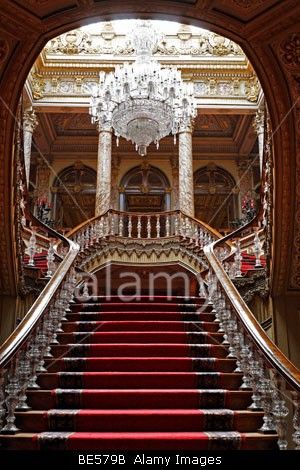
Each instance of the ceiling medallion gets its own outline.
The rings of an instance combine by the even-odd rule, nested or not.
[[[120,136],[132,142],[141,156],[146,156],[149,144],[154,142],[158,148],[160,139],[170,134],[174,135],[175,142],[177,132],[189,126],[196,115],[196,107],[192,83],[183,83],[181,73],[176,68],[166,67],[162,68],[160,64],[153,58],[153,54],[163,37],[152,27],[150,22],[140,21],[130,35],[130,40],[135,51],[136,59],[134,63],[116,67],[115,71],[107,74],[101,71],[98,86],[91,98],[90,112],[93,123],[98,123],[99,127],[112,127],[117,138],[117,143]]]

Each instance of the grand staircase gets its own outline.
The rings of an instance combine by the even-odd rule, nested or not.
[[[277,449],[277,435],[259,433],[263,412],[247,410],[251,400],[251,390],[240,389],[242,373],[234,372],[236,366],[235,359],[227,358],[228,352],[227,347],[223,345],[223,334],[218,331],[219,326],[211,307],[206,304],[205,299],[157,296],[152,299],[146,296],[126,302],[113,295],[112,298],[98,297],[92,302],[71,304],[71,310],[63,324],[63,332],[58,334],[58,344],[53,345],[51,350],[53,357],[46,360],[46,371],[39,375],[38,382],[40,388],[27,391],[29,411],[17,411],[16,425],[21,431],[12,436],[3,434],[0,438],[0,444],[3,449],[106,450],[190,450]]]

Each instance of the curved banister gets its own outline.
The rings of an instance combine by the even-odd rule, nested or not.
[[[243,300],[232,282],[226,273],[221,263],[214,253],[214,250],[218,244],[224,241],[224,239],[204,247],[204,251],[214,272],[222,286],[239,319],[253,341],[263,353],[268,362],[281,374],[294,390],[300,391],[300,372],[279,349],[267,335],[256,319],[251,311]]]
[[[37,324],[52,298],[56,292],[65,276],[71,267],[79,250],[79,245],[59,234],[53,230],[50,232],[69,245],[69,251],[59,266],[54,274],[21,322],[10,336],[5,341],[0,348],[0,369],[5,367],[6,364],[10,361],[27,339],[30,334]]]

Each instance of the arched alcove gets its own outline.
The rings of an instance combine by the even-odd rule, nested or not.
[[[55,179],[51,189],[52,195],[53,212],[52,217],[56,226],[65,229],[73,228],[85,220],[93,217],[95,204],[96,180],[96,172],[92,169],[79,162],[62,170]]]
[[[144,163],[139,166],[133,168],[127,172],[121,180],[120,193],[120,210],[123,210],[131,212],[161,212],[166,210],[170,210],[170,184],[165,174],[158,168],[146,163]]]
[[[230,224],[237,216],[237,196],[234,190],[236,186],[235,180],[228,171],[214,164],[210,164],[197,170],[194,175],[195,212],[195,217],[220,229],[228,228]]]

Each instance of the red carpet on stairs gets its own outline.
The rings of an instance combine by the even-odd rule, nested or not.
[[[194,299],[156,297],[152,300],[144,296],[140,301],[124,302],[114,296],[110,299],[98,297],[96,301],[72,305],[71,311],[63,325],[63,332],[58,335],[59,344],[52,346],[53,358],[47,359],[45,364],[47,371],[39,375],[38,381],[40,389],[26,392],[31,411],[17,413],[16,423],[21,432],[13,436],[0,436],[0,442],[3,449],[98,450],[178,450],[276,449],[276,436],[259,434],[258,430],[262,424],[262,412],[254,412],[247,409],[251,402],[251,391],[240,390],[241,374],[234,371],[236,367],[235,360],[228,358],[227,348],[222,345],[223,337],[210,307],[203,307],[203,301]]]

